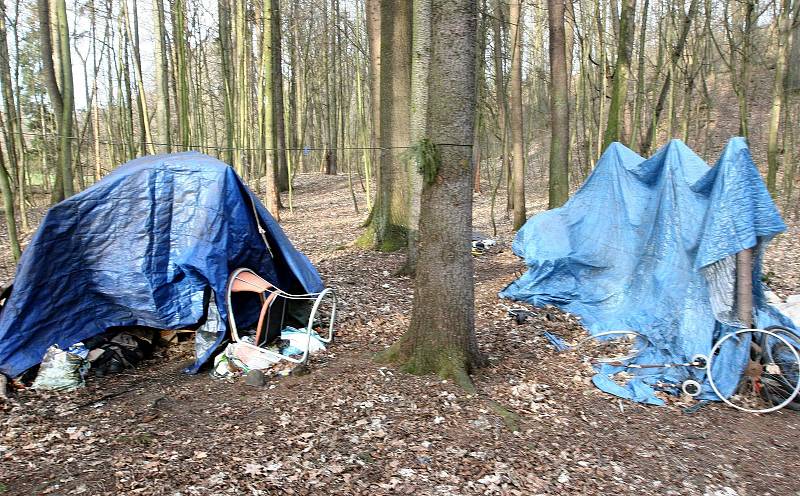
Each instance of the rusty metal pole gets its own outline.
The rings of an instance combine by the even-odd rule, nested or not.
[[[737,313],[739,319],[746,328],[752,328],[753,322],[753,282],[752,278],[753,270],[753,248],[740,251],[736,256],[736,291]]]

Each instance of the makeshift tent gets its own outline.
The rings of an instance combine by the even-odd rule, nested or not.
[[[551,304],[577,315],[592,334],[613,330],[632,330],[646,336],[655,347],[635,359],[642,363],[687,363],[696,353],[707,356],[716,339],[740,326],[734,306],[735,281],[735,255],[743,249],[756,248],[753,278],[756,324],[761,328],[773,324],[793,325],[765,302],[760,277],[761,256],[767,241],[786,228],[768,193],[743,139],[733,138],[713,169],[679,140],[672,141],[647,160],[617,142],[607,148],[589,178],[563,207],[539,214],[528,221],[518,233],[513,244],[514,253],[524,258],[530,270],[503,290],[500,296],[540,306]],[[598,387],[615,395],[655,404],[661,403],[651,386],[657,382],[679,383],[693,374],[703,383],[706,373],[684,367],[646,370],[622,387],[607,378],[607,367],[593,379]],[[743,370],[746,347],[739,350],[724,350],[729,356],[719,356],[723,378],[713,377],[722,391],[732,393]],[[718,399],[705,382],[701,398]]]
[[[229,273],[240,265],[251,268],[285,291],[303,293],[323,290],[321,279],[309,260],[294,248],[274,219],[230,167],[216,159],[193,151],[168,155],[148,156],[126,163],[88,189],[51,207],[23,254],[16,272],[13,290],[0,314],[0,371],[13,378],[40,361],[48,348],[56,343],[62,349],[114,327],[141,326],[171,330],[192,327],[204,320],[212,294],[219,310],[217,345],[225,338],[228,309],[223,298]],[[201,354],[189,371],[194,373],[213,351],[213,345]]]

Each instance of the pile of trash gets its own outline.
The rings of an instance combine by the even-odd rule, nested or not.
[[[48,349],[39,367],[32,385],[33,389],[61,391],[73,390],[85,385],[85,378],[91,373],[98,378],[136,367],[141,361],[151,356],[155,345],[156,331],[140,327],[122,330],[110,330],[64,349],[55,344]]]
[[[289,326],[281,331],[280,338],[264,349],[256,347],[252,336],[244,336],[241,341],[228,344],[223,352],[217,355],[214,360],[214,366],[210,376],[220,379],[227,379],[247,375],[251,370],[269,371],[277,375],[287,376],[307,349],[309,354],[313,354],[327,350],[325,344],[317,332],[313,331],[309,332],[305,329],[299,329]],[[287,357],[295,360],[284,360],[280,357]]]
[[[484,234],[476,231],[477,232],[473,232],[472,239],[472,256],[480,256],[486,253],[488,249],[496,245],[497,243],[495,240]]]

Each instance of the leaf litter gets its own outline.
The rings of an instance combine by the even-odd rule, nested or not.
[[[318,267],[327,285],[337,288],[342,302],[335,343],[328,352],[312,357],[308,376],[269,377],[267,388],[246,387],[243,380],[217,382],[204,373],[190,377],[180,372],[191,356],[191,348],[169,348],[135,370],[102,379],[90,380],[84,389],[64,394],[24,391],[0,405],[0,494],[163,494],[176,495],[233,494],[422,494],[426,495],[527,494],[790,494],[800,490],[793,468],[800,464],[797,418],[791,411],[755,417],[712,403],[691,416],[681,412],[684,401],[676,397],[665,407],[646,407],[605,395],[590,383],[592,370],[572,353],[558,353],[544,336],[546,330],[573,344],[586,335],[577,318],[553,308],[532,309],[533,316],[520,325],[509,318],[495,295],[525,267],[510,251],[512,236],[509,221],[499,214],[497,244],[475,259],[476,330],[482,351],[491,363],[473,376],[478,394],[468,394],[449,381],[408,375],[373,363],[371,356],[397,339],[408,325],[413,293],[412,279],[394,275],[403,264],[403,254],[368,252],[348,245],[359,235],[366,211],[363,191],[357,191],[361,214],[354,213],[345,177],[300,175],[295,190],[294,213],[283,212],[282,226],[292,240]],[[781,297],[800,292],[797,244],[784,235],[768,250],[764,267]],[[475,230],[490,233],[488,195],[475,195]],[[516,417],[516,429],[511,431],[500,410]],[[9,280],[14,269],[7,259],[0,266]],[[544,203],[534,200],[533,211],[544,209]]]

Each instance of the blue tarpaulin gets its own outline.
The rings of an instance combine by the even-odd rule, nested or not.
[[[532,217],[515,236],[513,251],[524,259],[530,270],[503,290],[500,296],[540,306],[552,304],[579,316],[591,334],[612,330],[632,330],[644,335],[654,345],[635,359],[635,363],[688,363],[696,353],[707,356],[714,342],[721,336],[742,326],[735,316],[735,255],[743,249],[754,248],[756,253],[753,275],[756,325],[760,327],[778,323],[793,325],[765,302],[760,275],[761,254],[768,241],[786,228],[741,137],[731,140],[714,168],[710,167],[681,141],[673,140],[647,160],[617,142],[605,151],[589,178],[564,206]],[[606,365],[594,379],[595,385],[609,393],[647,403],[660,404],[651,386],[658,382],[675,384],[691,377],[703,384],[701,398],[716,399],[701,369],[682,367],[646,370],[622,387],[607,378],[613,367]],[[715,381],[724,395],[733,393],[746,363],[746,347],[724,346],[715,367]],[[726,371],[717,378],[717,369]]]
[[[320,292],[323,283],[308,259],[294,248],[275,220],[230,167],[216,159],[193,151],[168,155],[148,156],[128,162],[86,190],[51,207],[23,254],[17,268],[13,290],[0,315],[0,372],[13,377],[40,362],[48,347],[55,344],[63,349],[112,327],[143,326],[161,329],[179,329],[193,326],[204,318],[209,290],[215,294],[223,325],[216,342],[224,340],[227,311],[223,296],[230,271],[245,265],[288,292]],[[214,349],[200,356],[191,371],[196,371]],[[268,248],[258,230],[263,228]]]

